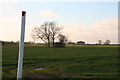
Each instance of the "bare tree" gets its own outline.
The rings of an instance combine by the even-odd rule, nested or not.
[[[32,37],[38,39],[40,39],[49,45],[47,46],[50,47],[50,30],[49,32],[50,27],[48,26],[48,22],[45,22],[44,24],[39,27],[34,27],[34,29],[32,31]]]
[[[64,47],[65,45],[68,40],[66,36],[65,35],[59,34],[57,38],[58,38],[58,42],[56,42],[54,47]]]
[[[102,44],[102,40],[98,40],[98,44],[101,45]]]
[[[110,40],[107,40],[103,43],[106,45],[110,45]]]
[[[56,23],[55,22],[51,22],[49,23],[50,27],[50,32],[52,40],[52,44],[54,47],[55,39],[58,35],[59,34],[61,29],[63,29],[61,27],[57,27]]]
[[[47,46],[50,47],[51,42],[54,47],[54,42],[56,37],[59,33],[61,29],[59,26],[58,28],[55,22],[45,22],[44,24],[39,27],[34,27],[34,29],[32,31],[32,35],[33,39],[36,38],[36,39],[40,39],[49,45]]]
[[[66,36],[62,34],[59,34],[58,37],[58,39],[60,43],[64,43],[65,44],[68,40]]]

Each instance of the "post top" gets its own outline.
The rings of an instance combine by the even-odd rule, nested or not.
[[[26,11],[22,11],[22,16],[25,16],[26,15]]]

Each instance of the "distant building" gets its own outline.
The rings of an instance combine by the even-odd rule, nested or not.
[[[84,41],[78,41],[77,44],[82,45],[86,44],[85,43]]]

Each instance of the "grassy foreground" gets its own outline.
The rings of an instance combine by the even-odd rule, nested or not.
[[[25,46],[24,60],[23,73],[23,77],[26,78],[117,78],[118,76],[118,46],[114,45],[107,45],[109,46],[101,45],[82,45],[80,46],[68,46],[65,48],[48,48],[44,46]],[[2,56],[2,65],[3,70],[2,74],[3,79],[1,80],[7,80],[11,78],[16,78],[18,54],[18,46],[3,46],[2,49],[3,49]],[[39,70],[35,70],[38,68],[43,68]]]

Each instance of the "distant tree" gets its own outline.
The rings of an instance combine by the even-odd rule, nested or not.
[[[54,42],[56,37],[60,32],[61,28],[59,26],[58,28],[55,22],[46,22],[39,27],[34,27],[32,31],[32,38],[35,39],[40,39],[49,45],[47,46],[50,47],[51,42],[54,47]]]
[[[52,45],[54,46],[55,40],[57,37],[59,33],[60,35],[60,31],[62,28],[61,27],[57,27],[56,23],[54,22],[50,22],[49,24],[50,28],[50,32],[52,41]]]
[[[64,43],[65,44],[68,40],[66,36],[62,34],[59,34],[58,37],[58,39],[60,43]]]
[[[67,44],[75,44],[75,42],[67,42]]]
[[[57,38],[58,38],[58,42],[56,42],[54,47],[65,47],[65,45],[68,40],[66,36],[62,34],[59,34]]]
[[[47,46],[50,47],[50,34],[48,24],[47,22],[45,23],[39,27],[34,27],[34,29],[32,31],[32,38],[35,39],[40,39],[49,45]]]
[[[101,45],[102,44],[102,40],[98,40],[98,44]]]
[[[103,43],[106,45],[110,45],[110,40],[107,40]]]

